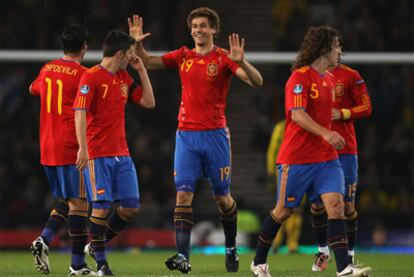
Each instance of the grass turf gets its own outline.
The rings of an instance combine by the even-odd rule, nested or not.
[[[166,258],[174,254],[172,251],[165,251],[143,252],[138,251],[120,252],[114,251],[109,253],[108,260],[111,264],[111,268],[119,277],[140,276],[182,276],[179,272],[166,269],[164,262]],[[372,254],[361,253],[356,257],[359,261],[373,268],[371,276],[378,277],[403,277],[414,276],[414,257],[410,255]],[[317,277],[335,276],[335,264],[332,260],[327,271],[320,273],[314,273],[310,271],[311,265],[313,261],[313,256],[300,254],[284,255],[271,254],[268,260],[273,277],[274,276],[298,277],[313,276]],[[191,256],[192,271],[189,276],[252,276],[249,269],[250,263],[253,257],[253,253],[240,254],[240,268],[238,273],[226,273],[224,265],[224,255],[211,255],[195,254]],[[0,276],[4,277],[25,276],[42,276],[34,270],[32,255],[30,251],[25,252],[7,251],[0,251]],[[50,258],[51,272],[48,276],[67,276],[68,268],[70,261],[70,254],[51,250]],[[88,257],[88,264],[94,265],[93,261]]]

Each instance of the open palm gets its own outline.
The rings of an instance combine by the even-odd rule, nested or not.
[[[230,52],[228,55],[228,57],[232,60],[236,62],[241,62],[244,58],[244,47],[245,43],[244,38],[240,38],[238,34],[233,33],[233,34],[229,36],[229,40]]]
[[[150,36],[150,33],[143,33],[143,18],[136,14],[135,13],[132,17],[132,19],[130,18],[128,18],[129,33],[131,37],[132,37],[138,42],[143,40],[147,37]]]

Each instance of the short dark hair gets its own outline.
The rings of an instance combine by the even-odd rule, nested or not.
[[[80,53],[83,48],[85,42],[87,42],[89,34],[87,29],[84,25],[76,24],[68,24],[64,29],[62,33],[62,37],[61,37],[63,45],[63,50],[65,54],[69,53],[73,53],[75,54]]]
[[[208,18],[208,19],[210,26],[216,29],[216,32],[215,37],[217,37],[219,33],[220,29],[220,19],[216,11],[206,7],[200,7],[195,9],[190,12],[187,18],[187,25],[191,30],[192,19],[200,17],[204,17]]]
[[[309,65],[313,62],[319,57],[328,53],[332,50],[332,45],[336,37],[339,41],[340,44],[343,41],[341,35],[338,30],[332,27],[328,26],[321,26],[319,27],[310,27],[303,39],[302,43],[300,47],[299,52],[292,69],[297,69],[304,66]]]
[[[126,52],[130,47],[132,45],[135,43],[135,40],[125,32],[116,29],[111,31],[110,31],[105,38],[103,44],[103,56],[106,57],[110,57],[114,56],[117,52],[121,50],[121,51]]]

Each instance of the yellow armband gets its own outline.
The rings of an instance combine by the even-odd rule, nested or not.
[[[340,112],[341,112],[341,116],[343,120],[347,120],[351,118],[351,111],[348,109],[341,109]]]

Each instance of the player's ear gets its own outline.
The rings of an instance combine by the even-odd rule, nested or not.
[[[122,59],[123,58],[125,54],[122,50],[118,50],[115,55],[117,58]]]

